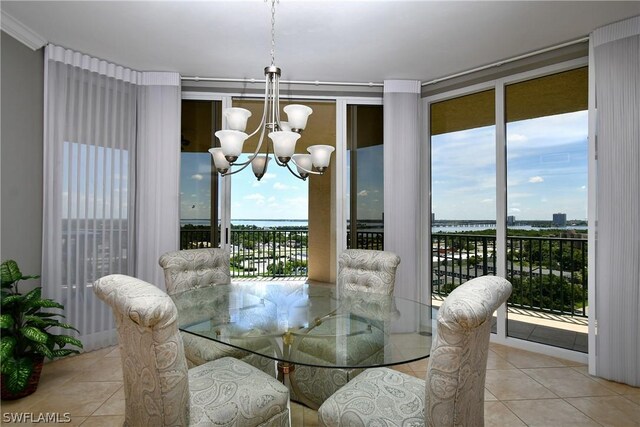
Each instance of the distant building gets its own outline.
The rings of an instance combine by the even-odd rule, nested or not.
[[[515,216],[507,216],[507,226],[514,226],[515,224]]]
[[[554,213],[553,216],[553,225],[562,227],[566,226],[566,214],[564,213]]]
[[[432,213],[431,216],[431,222],[434,222],[435,220],[435,213]]]

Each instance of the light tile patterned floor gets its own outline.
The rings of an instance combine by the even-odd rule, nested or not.
[[[514,426],[640,426],[640,389],[589,376],[585,366],[564,360],[499,345],[491,344],[488,363],[485,396],[485,426]],[[119,352],[117,348],[109,348],[45,364],[40,385],[36,393],[18,401],[2,402],[2,425],[9,425],[7,415],[18,413],[31,413],[35,416],[46,412],[71,413],[71,423],[64,425],[103,426],[121,426],[124,420],[124,399]],[[317,426],[317,412],[292,402],[292,426]],[[426,360],[396,367],[397,370],[423,378],[429,361]],[[51,424],[38,423],[33,425],[38,426]]]

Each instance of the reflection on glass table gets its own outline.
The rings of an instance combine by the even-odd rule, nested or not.
[[[278,361],[279,379],[288,384],[287,375],[298,365],[326,368],[342,368],[349,369],[402,364],[428,357],[431,345],[432,311],[430,306],[398,297],[343,291],[339,295],[335,287],[266,282],[254,282],[193,289],[173,296],[179,315],[180,330]]]

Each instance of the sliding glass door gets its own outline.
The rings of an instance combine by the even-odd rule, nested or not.
[[[499,310],[499,321],[494,329],[502,340],[510,337],[587,353],[587,163],[588,155],[587,88],[588,74],[584,58],[427,98],[431,179],[431,216],[430,245],[431,279],[432,301],[435,305],[453,289],[468,279],[487,274],[505,275],[515,287],[505,311]]]

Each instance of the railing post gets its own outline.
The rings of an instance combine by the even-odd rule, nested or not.
[[[275,254],[276,250],[275,246],[276,242],[276,232],[277,231],[273,230],[272,235],[272,266],[273,264],[272,273],[272,278],[276,278],[276,267],[277,269],[276,260],[276,256]]]
[[[483,244],[483,275],[486,275],[488,270],[488,254],[487,241],[487,237],[483,236],[482,238]]]

